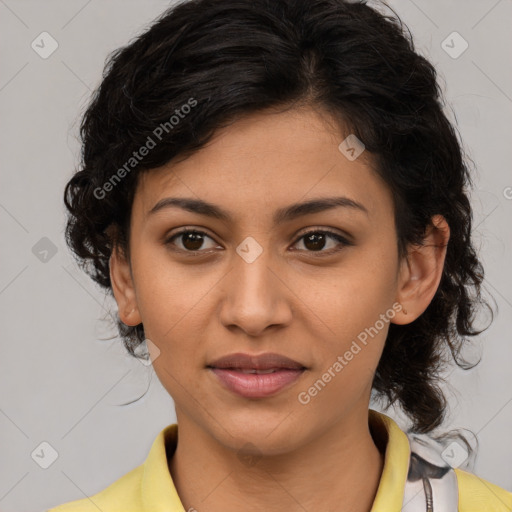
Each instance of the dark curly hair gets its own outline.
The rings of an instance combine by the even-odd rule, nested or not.
[[[399,257],[406,256],[408,244],[421,244],[434,214],[444,215],[451,231],[442,277],[436,294],[424,313],[408,325],[390,324],[385,347],[373,381],[373,392],[388,405],[398,402],[412,422],[414,432],[428,433],[443,422],[447,403],[440,384],[445,363],[452,357],[461,368],[471,367],[460,355],[467,338],[482,333],[474,328],[475,314],[481,304],[490,307],[479,294],[484,272],[471,241],[472,212],[468,195],[471,179],[458,133],[443,112],[444,102],[434,66],[416,52],[410,31],[390,7],[382,3],[394,16],[360,2],[344,0],[189,0],[172,6],[126,46],[109,54],[100,86],[95,90],[81,122],[82,157],[80,167],[65,186],[64,201],[69,212],[65,238],[81,267],[110,294],[109,259],[114,244],[129,259],[129,229],[132,203],[140,174],[175,160],[184,159],[207,143],[217,130],[252,112],[313,106],[324,110],[362,141],[375,162],[375,169],[393,193]],[[131,328],[120,321],[117,313],[117,328],[131,356],[145,339],[143,324]],[[158,141],[150,151],[136,151]]]

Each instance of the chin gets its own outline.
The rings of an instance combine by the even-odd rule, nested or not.
[[[274,421],[270,421],[260,414],[259,418],[253,421],[245,416],[244,420],[239,422],[232,420],[223,423],[222,427],[218,429],[215,427],[221,437],[220,441],[227,446],[235,451],[249,455],[270,456],[280,455],[294,450],[295,448],[304,444],[300,434],[292,425],[285,420],[286,416],[281,413]]]

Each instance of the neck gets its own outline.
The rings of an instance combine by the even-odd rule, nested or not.
[[[383,456],[376,444],[384,450],[381,439],[373,439],[368,423],[368,409],[367,408],[317,432],[313,439],[294,450],[283,454],[269,456],[261,453],[254,456],[241,458],[238,453],[220,444],[195,423],[189,422],[187,417],[178,415],[179,430],[177,447],[169,462],[169,468],[177,491],[185,510],[196,509],[202,512],[218,512],[227,510],[262,511],[278,511],[303,512],[307,510],[342,510],[346,512],[370,512],[378,487],[383,467]]]

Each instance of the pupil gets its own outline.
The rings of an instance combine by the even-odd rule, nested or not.
[[[313,233],[305,237],[304,244],[306,248],[314,250],[318,250],[322,249],[325,245],[325,233]]]
[[[190,250],[199,250],[203,242],[201,234],[196,232],[187,232],[183,237],[183,243],[184,247]]]

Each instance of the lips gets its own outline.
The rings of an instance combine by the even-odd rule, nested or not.
[[[232,368],[226,368],[234,371],[238,371],[245,374],[267,374],[274,373],[277,371],[281,370],[281,368],[273,368],[264,370],[260,370],[251,368],[247,369],[243,368],[242,369]]]
[[[274,353],[266,353],[258,355],[235,353],[221,357],[206,366],[225,389],[245,398],[266,398],[276,394],[292,386],[301,376],[307,368],[299,362],[285,356]]]
[[[253,373],[249,373],[245,370],[236,370],[228,369],[210,368],[209,370],[216,378],[219,383],[226,389],[240,396],[250,399],[260,399],[270,397],[292,386],[302,375],[307,370],[303,369],[285,369],[281,368],[264,374]]]
[[[243,373],[256,373],[260,374],[267,373],[273,373],[273,371],[286,369],[289,370],[302,370],[306,368],[304,365],[292,359],[280,354],[274,353],[266,353],[255,355],[240,353],[233,353],[222,357],[208,364],[206,367],[220,369],[230,369],[235,371],[239,371]]]

